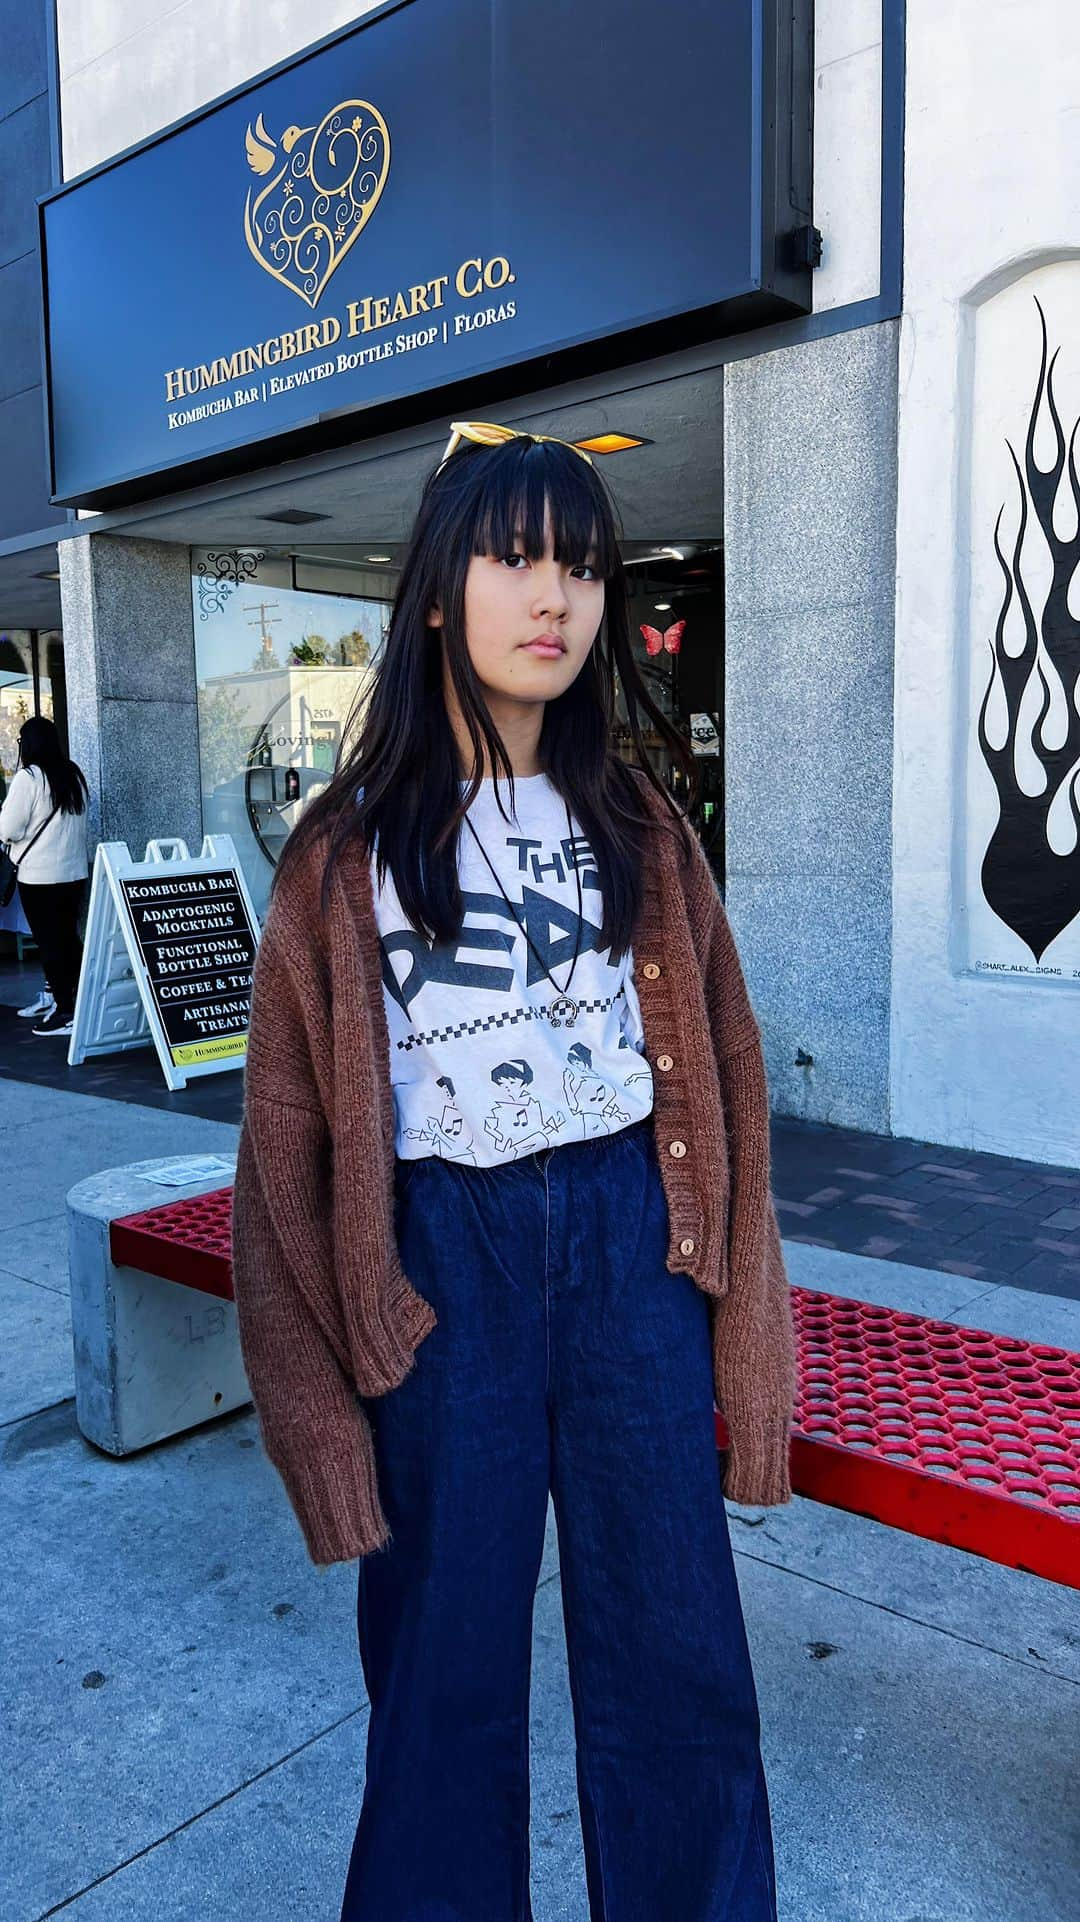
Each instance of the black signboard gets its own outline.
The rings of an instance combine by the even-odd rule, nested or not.
[[[217,871],[121,879],[120,886],[147,973],[149,988],[175,1067],[191,1067],[246,1053],[252,974],[257,942],[235,871]]]

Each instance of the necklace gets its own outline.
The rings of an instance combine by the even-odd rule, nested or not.
[[[569,994],[579,955],[583,905],[580,868],[575,864],[578,912],[573,958],[565,987],[560,989],[531,939],[523,921],[519,917],[467,813],[463,818],[511,914],[534,958],[556,992],[556,998],[546,1006],[545,1014],[553,1027],[573,1026],[580,1011],[580,1003]],[[564,799],[569,837],[573,841],[573,828],[568,806]]]

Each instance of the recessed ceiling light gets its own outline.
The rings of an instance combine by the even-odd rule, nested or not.
[[[641,437],[633,437],[616,432],[610,432],[582,439],[575,440],[574,445],[588,452],[608,454],[646,445],[652,443]]]
[[[294,508],[282,510],[278,513],[266,514],[256,517],[265,522],[295,526],[328,520],[332,517],[327,514]]]
[[[363,558],[370,563],[387,563],[391,562],[392,557],[387,554],[368,554]]]
[[[58,582],[60,578],[59,571],[42,571],[34,574],[34,578],[47,581]]]
[[[654,605],[655,611],[663,612],[667,611],[671,611],[671,603],[658,603]]]

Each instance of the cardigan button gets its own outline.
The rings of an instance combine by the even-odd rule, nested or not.
[[[672,1158],[677,1159],[683,1158],[687,1152],[686,1144],[681,1139],[674,1139],[669,1144],[669,1153]]]
[[[691,1238],[687,1237],[680,1240],[680,1253],[684,1256],[691,1256],[695,1250],[695,1241]]]
[[[674,1065],[673,1058],[670,1054],[664,1053],[657,1056],[656,1065],[660,1071],[665,1073],[671,1070]]]
[[[659,965],[654,962],[647,962],[643,965],[642,972],[644,977],[649,980],[654,980],[660,977],[661,970]]]

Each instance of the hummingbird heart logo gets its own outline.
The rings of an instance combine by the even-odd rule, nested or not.
[[[249,185],[244,214],[244,231],[249,249],[260,266],[314,309],[335,271],[368,222],[382,194],[390,164],[390,135],[384,116],[369,102],[351,99],[335,106],[316,127],[289,126],[277,141],[268,131],[261,112],[245,134],[247,165],[263,186]]]

